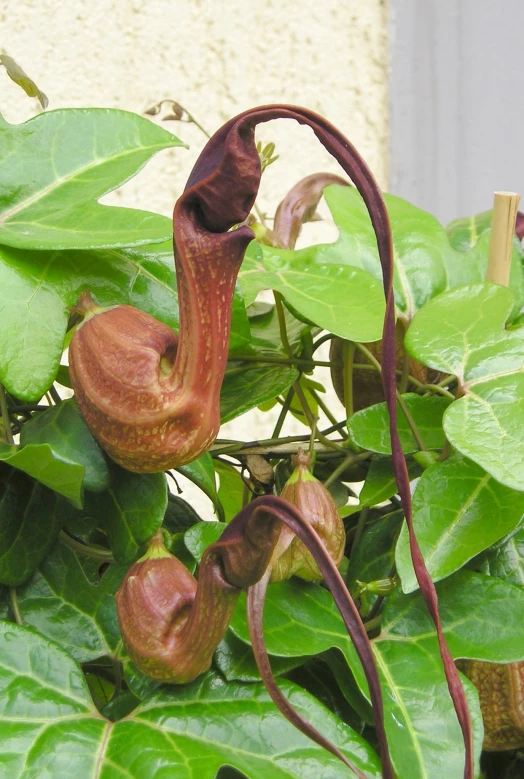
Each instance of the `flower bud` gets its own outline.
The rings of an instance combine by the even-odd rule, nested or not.
[[[281,497],[295,505],[318,534],[334,563],[338,566],[342,559],[345,546],[345,529],[334,500],[324,485],[313,476],[309,469],[310,457],[299,448],[297,455],[291,458],[295,469],[281,492]],[[274,582],[289,578],[294,575],[308,581],[321,581],[322,575],[312,556],[303,544],[288,528],[283,527],[275,549],[271,564],[272,568],[270,580]]]
[[[483,749],[489,751],[500,751],[520,748],[524,747],[524,662],[502,664],[473,660],[458,660],[456,665],[472,682],[477,687],[484,726],[484,734]]]

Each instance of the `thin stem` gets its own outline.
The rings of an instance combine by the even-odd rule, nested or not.
[[[289,342],[287,331],[287,327],[285,319],[285,314],[283,304],[283,297],[280,292],[273,290],[273,292],[279,325],[280,335],[283,347],[290,360],[294,360],[294,356],[292,348]]]
[[[397,395],[397,401],[407,421],[413,435],[416,441],[417,445],[421,451],[426,451],[425,443],[419,430],[403,398],[397,390],[396,397]]]
[[[23,621],[20,610],[16,589],[15,587],[9,587],[9,593],[10,605],[15,621],[19,626],[23,626]]]
[[[54,401],[57,405],[61,403],[62,399],[55,387],[56,386],[52,385],[49,390],[49,393]]]
[[[370,452],[364,452],[357,454],[349,454],[333,471],[326,479],[323,484],[327,488],[350,466],[355,463],[361,462],[371,457],[372,453]]]
[[[215,457],[226,454],[242,453],[244,449],[252,449],[256,447],[267,447],[272,445],[293,444],[297,444],[309,441],[310,435],[307,434],[303,435],[298,435],[283,437],[274,436],[273,438],[244,442],[233,442],[231,445],[221,446],[225,442],[217,439],[216,446],[211,448],[211,454]],[[324,437],[338,430],[345,425],[345,421],[342,421],[322,431]],[[330,444],[335,443],[330,440]]]
[[[306,368],[317,367],[330,367],[338,365],[342,363],[326,361],[319,361],[293,356],[289,358],[269,355],[248,354],[236,353],[229,357],[228,362],[255,362],[272,364],[293,365],[298,365]]]
[[[403,347],[403,359],[402,372],[400,380],[398,389],[401,394],[407,391],[409,383],[410,372],[411,362],[411,358],[407,351]],[[400,319],[398,321],[400,322],[403,330],[402,343],[403,344],[406,331],[406,323]]]
[[[314,342],[312,350],[312,354],[313,353],[322,345],[326,342],[336,337],[338,337],[331,333],[326,333]]]
[[[353,414],[353,373],[354,363],[355,343],[348,341],[344,341],[343,346],[343,378],[344,400],[346,415],[346,419],[349,420]]]
[[[417,389],[424,390],[427,392],[432,392],[448,398],[452,400],[456,399],[453,393],[445,389],[437,384],[421,384]]]
[[[336,418],[330,410],[320,395],[317,391],[310,387],[309,390],[310,393],[317,403],[319,407],[323,412],[327,418],[333,425],[338,424]],[[346,437],[344,433],[341,429],[341,436]]]
[[[272,435],[272,439],[278,439],[284,423],[286,417],[289,411],[294,394],[294,390],[292,386],[287,393],[281,410],[274,429]]]
[[[98,560],[106,562],[114,562],[114,557],[111,551],[98,547],[92,546],[79,541],[71,536],[66,531],[61,530],[59,534],[59,539],[67,546],[75,551]]]
[[[3,385],[0,383],[0,413],[7,441],[8,444],[13,445],[15,444],[10,424],[9,415],[7,406],[7,402]]]
[[[374,621],[383,602],[385,596],[381,595],[376,598],[376,599],[365,621],[366,626],[373,621]],[[396,574],[396,566],[394,562],[386,578],[393,579]]]
[[[295,392],[304,412],[304,413],[311,429],[315,425],[314,416],[311,411],[307,402],[307,400],[298,380],[296,380],[293,385]],[[337,450],[346,451],[342,446],[329,439],[321,433],[317,431],[316,438],[327,446]]]

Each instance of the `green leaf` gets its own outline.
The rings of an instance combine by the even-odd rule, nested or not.
[[[355,594],[357,590],[357,580],[361,582],[370,582],[389,577],[394,562],[395,552],[395,547],[404,519],[402,511],[396,511],[370,522],[366,527],[356,547],[352,552],[347,581],[351,592]],[[361,594],[362,611],[367,614],[376,600],[376,596],[368,592]]]
[[[454,454],[444,462],[437,463],[424,471],[413,494],[413,521],[416,534],[427,568],[434,581],[439,581],[457,570],[473,557],[513,530],[520,522],[524,514],[524,493],[506,487],[495,480],[479,466],[458,454]],[[396,552],[396,563],[404,592],[411,592],[418,587],[411,560],[407,528],[401,530]]]
[[[225,423],[266,401],[274,398],[289,388],[300,373],[293,367],[274,364],[273,365],[241,362],[229,362],[222,387],[220,400],[221,412],[221,422]]]
[[[85,511],[98,520],[106,528],[111,548],[117,562],[123,564],[131,563],[137,558],[142,547],[154,534],[162,524],[167,507],[167,487],[166,478],[163,473],[135,474],[115,465],[111,466],[111,485],[107,491],[99,493],[89,493],[86,497]]]
[[[176,469],[201,489],[213,502],[216,506],[218,500],[213,460],[207,451],[200,458],[180,467]]]
[[[394,283],[395,300],[397,307],[408,319],[431,298],[447,289],[484,280],[486,276],[489,241],[489,231],[476,240],[470,251],[458,251],[452,246],[444,229],[436,218],[402,199],[388,194],[384,194],[392,231],[395,264]],[[265,265],[271,264],[271,269],[285,264],[290,255],[298,266],[303,263],[347,265],[366,271],[381,283],[382,277],[375,236],[367,210],[356,188],[332,185],[323,192],[340,235],[336,244],[313,246],[293,254],[264,246]],[[522,252],[515,248],[512,259],[511,284],[517,303],[513,313],[517,314],[524,298],[524,288],[521,262]],[[367,340],[333,330],[337,335],[344,335],[351,340]],[[368,340],[379,340],[379,334]],[[365,301],[364,289],[360,303]],[[325,299],[330,300],[327,289]]]
[[[170,241],[159,245],[128,249],[64,252],[30,252],[0,246],[0,287],[3,293],[0,302],[0,316],[3,326],[0,335],[0,380],[14,396],[28,402],[38,400],[49,387],[57,374],[64,343],[68,317],[67,306],[74,306],[84,289],[89,289],[98,304],[104,306],[127,304],[138,307],[174,329],[178,330],[178,304],[172,245]],[[249,340],[249,328],[243,302],[235,295],[230,343],[231,348],[238,348]]]
[[[414,779],[440,778],[443,765],[448,779],[460,779],[463,775],[463,741],[440,662],[435,630],[420,594],[405,595],[398,589],[388,599],[382,622],[382,632],[373,645],[384,691],[385,719],[394,766],[399,776]],[[497,579],[462,571],[438,584],[439,604],[445,635],[454,658],[467,658],[498,662],[513,662],[524,658],[523,632],[514,626],[524,624],[524,591]],[[264,615],[265,637],[268,652],[274,657],[296,657],[303,654],[306,645],[311,656],[335,646],[343,652],[364,694],[366,687],[361,667],[342,621],[329,593],[320,587],[294,579],[270,586]],[[478,754],[482,739],[482,722],[474,688],[464,679],[472,716]],[[249,634],[245,613],[245,600],[242,596],[236,609],[231,626],[236,636],[247,643]]]
[[[524,527],[513,533],[507,542],[503,544],[498,544],[485,552],[478,560],[482,572],[488,575],[498,577],[508,583],[524,587]]]
[[[184,533],[184,542],[186,547],[197,562],[200,562],[202,556],[206,548],[211,544],[218,540],[226,526],[223,522],[207,521],[194,526]]]
[[[391,458],[378,456],[373,458],[370,465],[363,487],[359,495],[359,501],[361,506],[374,506],[387,500],[397,493],[397,486],[395,477],[393,470]],[[411,481],[421,475],[423,469],[412,459],[408,457],[408,474]]]
[[[82,488],[85,472],[85,466],[59,453],[48,444],[30,444],[24,447],[11,446],[0,442],[0,460],[9,465],[27,474],[59,494],[67,498],[79,509],[82,505]]]
[[[335,263],[329,263],[318,257],[317,247],[296,251],[274,249],[252,243],[248,249],[238,277],[247,303],[251,303],[262,289],[273,289],[279,291],[296,312],[320,327],[342,337],[352,340],[368,342],[381,339],[384,313],[384,297],[381,283],[359,268],[351,267],[340,259]]]
[[[251,339],[250,346],[252,351],[271,352],[280,352],[280,354],[286,354],[281,341],[280,326],[275,306],[268,306],[264,303],[254,302],[248,308],[249,323],[251,331]],[[286,326],[286,331],[289,343],[293,349],[297,348],[301,342],[302,337],[311,330],[310,326],[294,317],[285,306],[283,309]]]
[[[69,108],[40,114],[20,125],[2,124],[0,129],[0,179],[3,185],[3,194],[0,206],[0,244],[28,249],[87,249],[147,244],[168,240],[172,231],[171,220],[160,215],[134,209],[110,207],[98,203],[98,199],[120,186],[140,171],[156,152],[184,144],[165,129],[138,115],[121,110],[97,108],[81,109]]]
[[[214,779],[221,765],[232,766],[253,779],[296,779],[345,779],[348,771],[338,760],[303,736],[278,713],[262,685],[243,685],[225,682],[211,673],[192,684],[161,689],[124,719],[113,723],[100,716],[90,698],[88,687],[78,666],[59,646],[28,629],[4,622],[0,627],[0,699],[4,721],[0,735],[0,763],[8,768],[10,778],[53,776],[57,779],[106,777],[175,776],[179,779]],[[289,682],[284,682],[284,692],[294,706],[364,770],[377,779],[380,775],[378,759],[368,744],[311,696]]]
[[[182,498],[169,492],[168,493],[168,503],[163,523],[164,527],[172,534],[184,533],[188,529],[201,521],[200,517],[189,503]]]
[[[493,211],[489,210],[466,218],[456,219],[447,225],[446,232],[451,245],[456,249],[462,252],[468,251],[477,244],[480,237],[491,231]],[[513,240],[512,259],[510,273],[510,286],[515,297],[516,302],[511,315],[511,321],[515,320],[522,303],[523,283],[522,265],[524,257],[524,251],[520,241],[515,234]],[[485,274],[477,281],[485,281]],[[481,242],[485,245],[485,241]]]
[[[4,53],[0,53],[0,63],[4,66],[9,77],[13,82],[20,86],[29,97],[36,97],[41,105],[42,109],[46,109],[49,101],[47,97],[38,87],[34,81],[30,79],[18,63],[11,57]]]
[[[238,639],[232,631],[228,630],[224,638],[218,646],[214,656],[216,666],[228,681],[257,682],[261,679],[251,646]],[[306,661],[307,657],[297,658],[272,658],[271,665],[273,674],[277,676],[284,674]]]
[[[244,484],[238,471],[233,466],[217,460],[215,463],[215,470],[219,478],[218,498],[223,508],[225,521],[228,522],[242,509]]]
[[[348,422],[348,426],[352,440],[360,447],[383,454],[391,454],[389,419],[386,403],[382,402],[364,409],[355,413]],[[442,428],[442,418],[446,408],[451,404],[448,399],[441,397],[425,397],[410,393],[401,395],[423,439],[427,449],[439,449],[444,446],[445,438]],[[418,451],[419,447],[410,428],[407,420],[397,403],[397,427],[404,454]]]
[[[0,583],[15,587],[25,581],[45,557],[53,545],[61,528],[71,516],[74,510],[71,504],[22,472],[0,464]]]
[[[58,542],[29,581],[17,590],[18,602],[24,625],[32,627],[44,636],[57,642],[79,662],[88,662],[103,656],[115,657],[120,639],[114,596],[126,572],[126,568],[110,565],[96,585],[89,581],[75,552]]]
[[[33,444],[49,444],[53,450],[66,459],[81,464],[85,469],[83,485],[87,490],[100,491],[106,489],[109,484],[109,468],[103,452],[89,430],[82,417],[74,400],[70,399],[64,401],[33,417],[22,429],[20,439],[22,445]]]
[[[412,355],[426,364],[457,376],[464,396],[455,401],[445,413],[443,423],[447,438],[461,453],[475,462],[501,483],[516,490],[522,490],[524,482],[524,327],[505,331],[504,326],[513,305],[512,293],[506,288],[493,283],[463,287],[444,294],[427,304],[415,317],[406,336],[406,347]]]

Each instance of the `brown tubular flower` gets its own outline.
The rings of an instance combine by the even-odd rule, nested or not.
[[[243,254],[253,234],[247,225],[230,232],[230,228],[245,221],[253,205],[260,181],[260,164],[254,140],[256,124],[285,117],[309,126],[349,177],[362,196],[374,228],[382,268],[386,303],[383,337],[382,379],[389,414],[393,466],[409,533],[411,554],[419,586],[434,622],[448,684],[463,734],[466,753],[464,779],[474,779],[471,721],[464,692],[442,631],[435,588],[427,570],[413,530],[409,477],[396,426],[395,365],[395,325],[392,239],[387,211],[379,187],[358,152],[340,132],[321,117],[306,109],[281,104],[252,109],[228,121],[208,142],[195,165],[185,191],[176,204],[174,216],[174,242],[180,310],[180,338],[174,363],[171,350],[167,355],[155,353],[156,376],[151,377],[151,385],[158,381],[163,355],[166,375],[161,396],[151,398],[145,369],[133,393],[108,390],[110,374],[116,372],[115,385],[119,385],[119,374],[133,379],[133,349],[122,348],[121,360],[132,365],[121,365],[119,337],[114,343],[114,363],[107,368],[104,353],[89,346],[91,324],[112,312],[97,313],[79,330],[77,344],[72,343],[72,378],[82,412],[94,434],[115,460],[133,471],[151,471],[167,469],[195,459],[211,445],[219,426],[219,395],[227,357],[232,292]],[[373,683],[372,695],[376,708],[377,732],[381,743],[384,777],[392,777],[383,728],[380,689],[369,646],[361,645]],[[353,641],[363,641],[359,613],[351,623]],[[322,545],[321,550],[334,568],[330,579],[336,589],[338,572]],[[305,544],[304,527],[296,530]],[[146,346],[150,333],[147,327],[143,328]],[[100,373],[105,377],[97,390]],[[264,502],[279,500],[268,495]],[[235,585],[226,570],[226,580]]]
[[[262,576],[268,564],[280,531],[280,523],[274,517],[268,517],[262,526],[249,517],[241,529],[228,543],[218,542],[207,549],[201,561],[198,582],[181,562],[164,548],[162,530],[154,536],[144,557],[131,567],[116,595],[117,611],[123,642],[132,661],[142,672],[151,678],[170,683],[187,683],[210,668],[213,653],[225,634],[241,591]]]

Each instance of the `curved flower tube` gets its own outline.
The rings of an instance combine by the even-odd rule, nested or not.
[[[284,499],[274,496],[263,496],[251,502],[227,526],[219,540],[206,549],[200,565],[198,583],[182,564],[165,550],[161,531],[154,537],[145,556],[131,567],[116,596],[118,616],[124,645],[135,665],[148,676],[166,682],[183,683],[191,681],[210,667],[213,653],[224,636],[240,593],[248,589],[248,617],[255,655],[263,681],[277,707],[299,730],[340,759],[361,779],[366,777],[351,761],[302,717],[282,695],[272,675],[263,640],[262,609],[270,571],[270,560],[283,526],[297,535],[314,559],[331,591],[363,665],[370,690],[377,734],[380,745],[384,779],[394,779],[384,727],[382,695],[369,639],[357,609],[337,568],[318,534],[297,508]]]
[[[417,579],[436,628],[448,685],[463,733],[466,753],[464,779],[474,777],[472,731],[464,690],[443,635],[435,588],[426,568],[413,529],[409,477],[396,426],[395,367],[395,319],[392,240],[387,212],[379,187],[358,152],[340,132],[321,117],[306,109],[281,104],[252,109],[228,121],[209,141],[199,157],[174,213],[174,247],[180,310],[180,337],[178,343],[167,342],[150,319],[134,331],[132,342],[127,338],[120,322],[116,321],[110,349],[99,349],[98,321],[117,316],[118,308],[95,313],[74,335],[71,347],[71,376],[81,410],[94,435],[115,460],[130,470],[146,472],[172,468],[195,459],[212,444],[219,427],[219,395],[226,364],[233,289],[245,248],[254,234],[247,225],[229,231],[246,220],[253,205],[260,181],[260,164],[254,140],[255,125],[274,119],[290,118],[310,127],[327,150],[339,163],[362,196],[375,231],[383,275],[386,305],[383,339],[382,375],[387,407],[389,411],[393,466],[409,533],[411,552]]]

